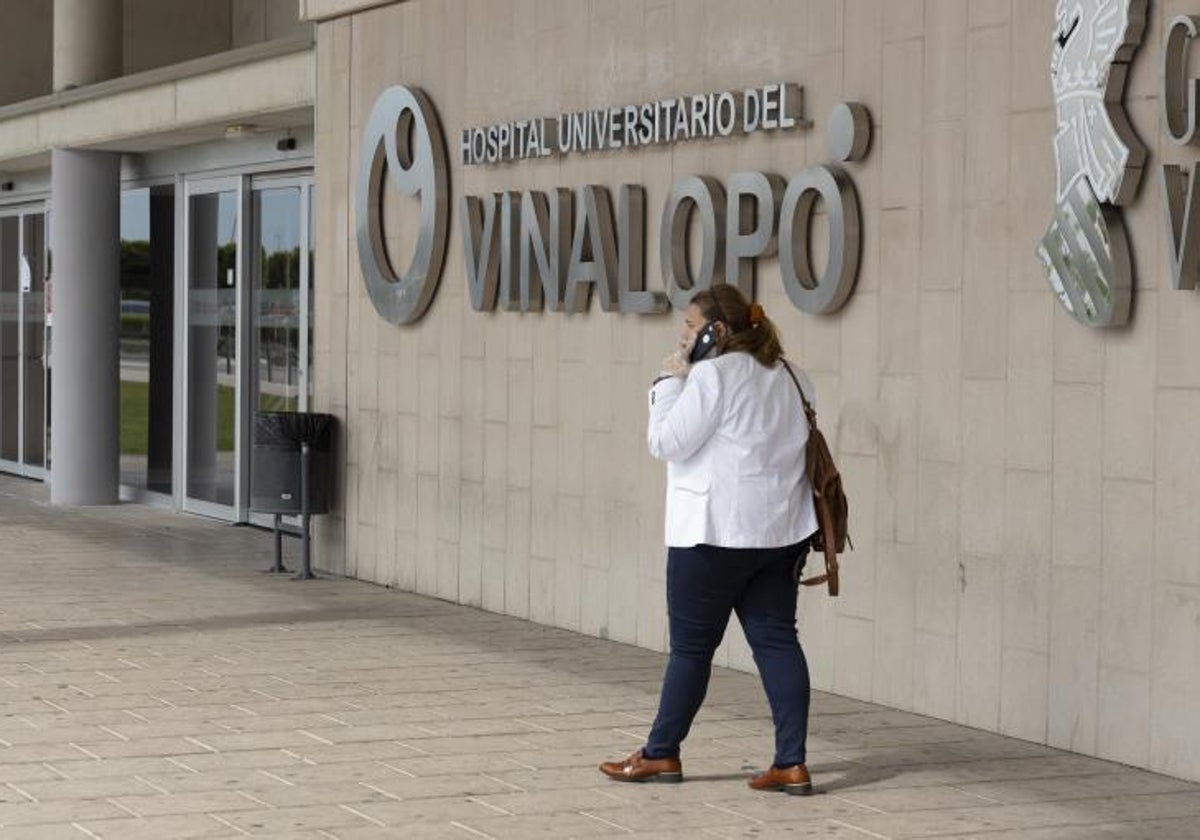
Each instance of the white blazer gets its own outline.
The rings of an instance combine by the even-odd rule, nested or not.
[[[702,544],[733,548],[766,548],[787,546],[804,540],[818,529],[810,484],[805,474],[805,448],[809,429],[796,387],[781,363],[767,369],[746,352],[732,352],[694,365],[686,379],[671,376],[654,384],[649,393],[648,446],[652,456],[668,462],[665,528],[666,546],[687,547]],[[811,403],[815,401],[814,388],[806,375],[793,366]]]

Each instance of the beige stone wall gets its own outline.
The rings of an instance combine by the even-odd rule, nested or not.
[[[790,79],[805,85],[813,130],[485,168],[452,167],[453,194],[637,181],[648,188],[648,282],[659,289],[658,216],[673,176],[761,169],[786,174],[825,160],[823,122],[835,102],[859,99],[873,111],[877,133],[868,159],[849,167],[863,203],[864,245],[860,283],[845,309],[829,318],[804,315],[787,303],[773,260],[760,265],[759,296],[782,329],[790,354],[811,373],[848,485],[856,550],[845,559],[842,599],[804,592],[802,635],[818,687],[1192,778],[1200,778],[1200,516],[1200,297],[1170,290],[1156,174],[1152,169],[1127,216],[1139,275],[1131,326],[1106,332],[1081,327],[1059,308],[1032,253],[1053,212],[1055,124],[1047,76],[1053,2],[1028,0],[627,0],[599,3],[520,0],[410,1],[318,25],[318,286],[316,355],[319,402],[345,420],[344,507],[320,529],[322,565],[370,580],[661,650],[665,646],[662,517],[663,468],[644,452],[644,389],[676,332],[675,320],[600,313],[475,313],[467,304],[457,213],[441,290],[424,321],[401,330],[378,319],[363,290],[353,240],[352,189],[362,122],[377,93],[390,83],[421,85],[434,97],[454,153],[458,128],[469,125]],[[1155,165],[1182,154],[1163,147],[1157,114],[1159,45],[1168,4],[1157,4],[1130,83],[1129,111]],[[720,661],[751,669],[740,633],[732,626]]]
[[[49,93],[52,88],[53,0],[0,0],[0,73],[0,106]]]
[[[124,0],[124,61],[126,74],[134,73],[232,49],[272,40],[304,36],[311,33],[311,24],[300,21],[298,0]]]
[[[134,73],[226,50],[231,47],[231,0],[166,0],[125,0],[124,29],[124,69],[127,74]]]
[[[257,43],[312,34],[312,25],[300,19],[299,0],[232,0],[231,14],[232,44],[234,48]]]

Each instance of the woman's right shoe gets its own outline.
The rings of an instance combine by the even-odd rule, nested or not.
[[[682,781],[682,767],[679,758],[646,759],[640,749],[623,760],[615,762],[605,762],[598,766],[600,771],[613,780],[624,782],[648,782],[677,783]]]
[[[791,795],[810,795],[812,791],[811,779],[805,765],[801,764],[786,768],[779,768],[773,765],[766,771],[750,779],[747,785],[752,789],[762,791],[782,791]]]

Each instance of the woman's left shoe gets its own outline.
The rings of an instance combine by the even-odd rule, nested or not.
[[[677,758],[649,759],[644,757],[640,749],[623,760],[615,762],[605,762],[598,766],[600,771],[613,780],[624,782],[645,782],[678,783],[683,780],[681,761]]]
[[[810,795],[812,791],[811,779],[805,765],[801,764],[786,768],[779,768],[773,765],[765,772],[751,778],[747,783],[750,788],[761,791],[782,791],[791,795]]]

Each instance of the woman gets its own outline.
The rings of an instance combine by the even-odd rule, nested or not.
[[[797,573],[807,551],[807,540],[817,529],[811,489],[805,474],[805,446],[809,431],[796,385],[785,368],[777,331],[758,304],[750,305],[736,287],[720,284],[696,294],[685,311],[683,342],[664,362],[664,371],[651,388],[648,439],[651,455],[669,462],[666,513],[667,575],[670,651],[658,713],[645,746],[624,760],[601,764],[601,772],[618,781],[682,782],[680,747],[705,696],[714,655],[732,612],[736,613],[750,645],[770,704],[776,733],[772,767],[748,781],[751,789],[812,793],[805,755],[810,688],[807,664],[796,634]],[[806,376],[795,370],[811,403],[814,391]]]

